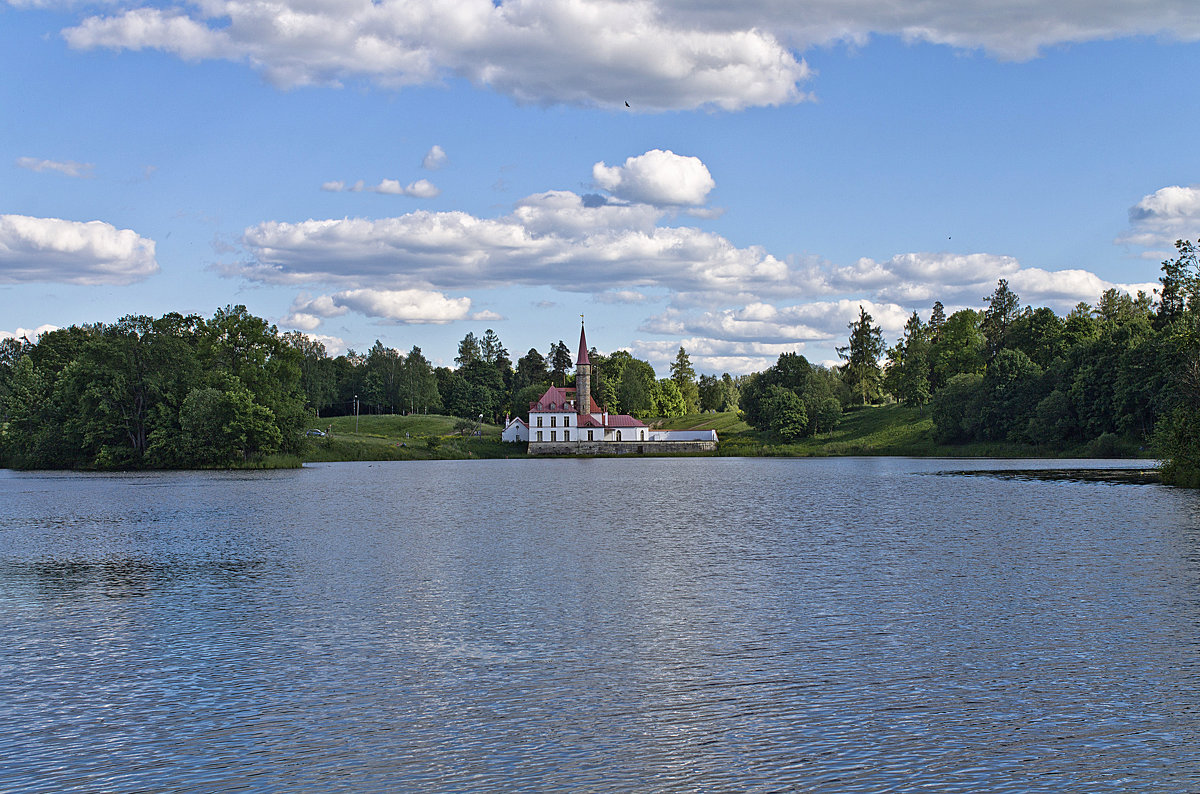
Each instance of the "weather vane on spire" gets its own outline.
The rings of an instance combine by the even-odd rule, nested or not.
[[[578,315],[581,317],[581,325],[583,324],[584,316],[583,314]]]

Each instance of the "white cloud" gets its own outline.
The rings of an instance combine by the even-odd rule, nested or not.
[[[313,314],[302,312],[291,312],[282,319],[281,324],[306,332],[310,332],[316,330],[320,325],[323,318]]]
[[[628,157],[622,166],[608,166],[602,161],[593,165],[593,178],[598,186],[624,200],[661,206],[702,205],[715,184],[708,169],[699,158],[678,155],[668,150],[653,149],[637,157]]]
[[[36,172],[56,172],[73,178],[91,178],[94,166],[90,163],[81,163],[73,161],[59,161],[40,159],[29,157],[19,157],[16,161],[16,166]]]
[[[88,18],[63,33],[70,46],[79,49],[158,49],[188,60],[223,59],[248,63],[277,85],[287,87],[365,78],[387,87],[435,83],[453,74],[521,101],[623,107],[626,100],[638,110],[682,109],[709,106],[728,110],[796,102],[806,98],[798,86],[809,77],[809,68],[765,29],[736,25],[729,29],[693,25],[689,15],[666,14],[653,0],[511,0],[498,4],[485,0],[383,0],[331,0],[322,3],[303,0],[199,0],[170,9],[140,7]]]
[[[54,282],[87,285],[126,285],[146,278],[160,270],[155,259],[155,242],[127,229],[119,229],[100,221],[80,222],[51,218],[41,218],[18,215],[0,215],[0,283]]]
[[[1158,258],[1165,251],[1170,252],[1176,239],[1194,239],[1200,236],[1200,186],[1175,186],[1162,188],[1144,197],[1129,209],[1130,230],[1116,240],[1120,243],[1163,250],[1147,252],[1147,257]]]
[[[579,195],[558,193],[525,199],[511,216],[485,220],[462,212],[415,212],[394,218],[310,220],[298,223],[266,222],[246,230],[242,239],[254,262],[224,267],[226,272],[269,283],[330,283],[428,289],[486,288],[512,284],[546,284],[577,293],[658,286],[680,291],[709,291],[730,294],[749,289],[787,288],[788,267],[758,247],[737,248],[723,237],[690,227],[652,227],[652,208],[612,206],[586,207]]]
[[[363,78],[391,87],[435,83],[456,75],[524,102],[589,104],[622,109],[627,100],[635,111],[712,107],[730,110],[800,101],[810,69],[794,52],[841,42],[864,45],[879,35],[987,52],[1003,59],[1028,59],[1052,45],[1151,35],[1192,42],[1200,38],[1200,7],[1192,0],[1064,0],[1031,4],[1025,0],[926,0],[901,4],[893,0],[743,0],[734,4],[689,0],[405,0],[260,0],[195,0],[168,8],[136,7],[118,0],[115,13],[89,17],[63,33],[72,48],[158,49],[188,60],[223,59],[250,64],[275,84],[286,87]],[[74,0],[7,0],[15,6],[71,5]]]
[[[36,342],[41,335],[52,331],[59,330],[58,326],[44,324],[32,329],[18,327],[12,332],[0,330],[0,340],[7,339],[26,339],[32,342]]]
[[[501,321],[507,319],[502,315],[490,310],[481,310],[470,315],[470,319],[476,321]]]
[[[445,152],[440,145],[433,145],[424,157],[422,163],[422,167],[427,170],[438,170],[446,164],[448,158]]]
[[[328,355],[335,357],[346,352],[347,349],[345,341],[340,337],[329,335],[305,333],[308,338],[323,345]]]
[[[397,290],[364,289],[345,290],[330,296],[333,303],[358,313],[396,323],[415,324],[443,324],[467,318],[472,301],[468,298],[449,298],[439,292],[413,289]]]
[[[401,195],[419,198],[434,198],[440,194],[440,190],[432,183],[425,179],[417,180],[406,185],[402,185],[399,180],[384,178],[378,185],[368,186],[361,180],[349,185],[343,181],[329,181],[322,183],[321,190],[329,192],[371,192],[389,195]]]
[[[1141,0],[1135,4],[1116,0],[1061,0],[1051,3],[1033,3],[1022,0],[924,0],[920,2],[896,2],[892,0],[805,0],[746,0],[736,3],[696,3],[689,0],[658,0],[665,18],[687,17],[694,25],[720,29],[733,25],[762,28],[799,49],[842,41],[863,45],[874,35],[898,36],[907,41],[923,41],[968,50],[982,49],[1004,60],[1025,60],[1036,56],[1051,45],[1156,35],[1186,41],[1200,40],[1200,8],[1190,0]]]
[[[324,319],[342,315],[349,311],[347,307],[336,304],[331,296],[320,296],[311,299],[307,294],[302,294],[293,301],[288,314],[282,320],[283,325],[290,326],[308,332],[315,330]]]
[[[795,345],[810,342],[832,342],[846,336],[847,324],[857,318],[860,306],[872,315],[874,322],[889,333],[901,331],[910,312],[899,305],[865,300],[842,299],[835,301],[819,301],[783,307],[761,302],[739,308],[705,312],[690,316],[676,310],[670,310],[646,321],[640,331],[669,335],[691,334],[695,337],[734,342],[750,342],[768,345]]]

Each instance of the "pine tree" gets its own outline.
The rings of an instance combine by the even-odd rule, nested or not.
[[[881,328],[874,325],[872,316],[860,304],[860,314],[859,319],[848,324],[850,332],[848,345],[836,349],[840,358],[847,362],[842,367],[843,379],[859,397],[861,404],[867,404],[878,395],[882,374],[878,361],[884,353],[885,346],[883,341]]]

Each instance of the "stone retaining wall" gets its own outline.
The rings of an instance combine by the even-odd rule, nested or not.
[[[692,454],[704,452],[714,452],[718,446],[716,441],[679,441],[661,442],[639,441],[603,442],[573,441],[569,442],[529,441],[527,452],[531,455],[559,456],[564,455],[635,455]]]

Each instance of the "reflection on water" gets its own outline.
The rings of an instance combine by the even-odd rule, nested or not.
[[[82,475],[0,473],[0,788],[34,791],[274,789],[330,790],[649,789],[888,791],[1193,791],[1200,780],[1200,497],[1154,485],[1111,485],[1056,479],[922,476],[952,469],[1061,469],[1071,464],[997,461],[655,459],[334,464],[287,472]]]

